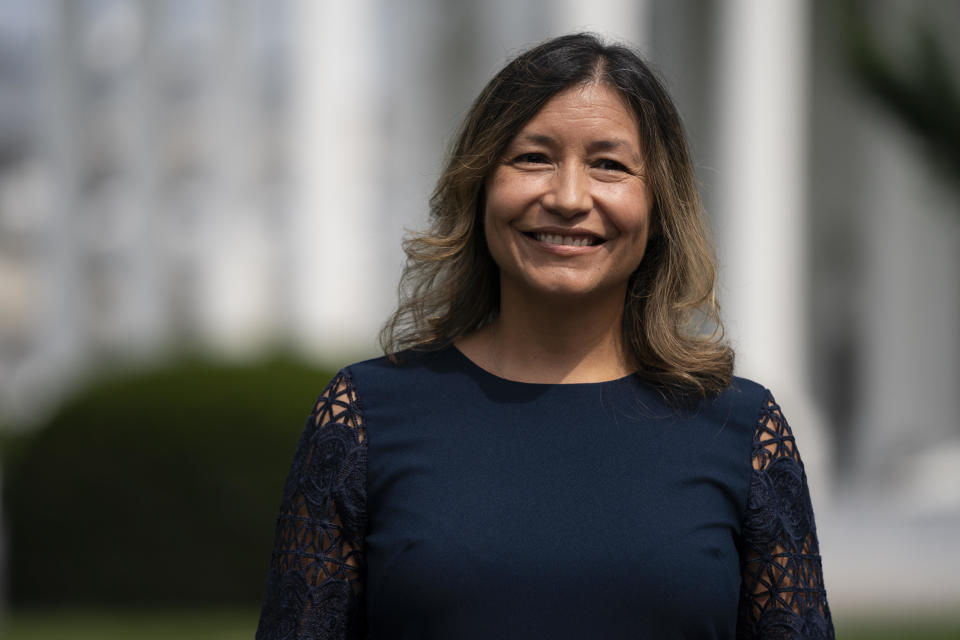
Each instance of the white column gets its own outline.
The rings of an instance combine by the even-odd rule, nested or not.
[[[754,379],[771,388],[798,434],[805,459],[819,468],[810,477],[822,478],[823,445],[817,415],[808,391],[808,367],[806,205],[807,112],[808,4],[799,0],[730,0],[719,5],[722,18],[716,83],[719,93],[718,211],[714,212],[721,266],[721,297],[729,335],[737,352],[736,374]]]
[[[738,347],[738,371],[769,383],[802,389],[807,365],[804,346],[806,309],[805,298],[805,161],[806,155],[805,104],[806,6],[800,1],[732,0],[722,4],[721,61],[722,74],[718,79],[720,111],[720,143],[718,237],[721,251],[724,298],[729,329]]]
[[[960,288],[956,286],[960,265],[960,226],[957,219],[955,192],[936,175],[907,130],[892,126],[886,113],[864,114],[858,126],[870,128],[862,137],[862,183],[858,184],[857,198],[861,213],[863,276],[859,325],[864,346],[860,378],[861,400],[855,424],[856,447],[853,458],[859,489],[879,500],[899,518],[947,513],[960,514],[960,434],[957,429],[960,401],[957,391],[960,381],[960,340],[957,329],[957,312],[960,307]],[[953,565],[960,568],[960,553]],[[897,486],[889,490],[894,478]]]
[[[270,230],[261,228],[263,197],[259,182],[262,150],[259,126],[258,68],[255,48],[256,4],[253,0],[232,0],[218,5],[219,28],[212,35],[215,39],[213,50],[216,62],[210,70],[218,76],[210,79],[208,136],[206,154],[207,169],[211,175],[201,250],[205,264],[202,274],[200,302],[205,341],[227,354],[255,353],[267,340],[274,310],[270,308],[271,295]]]
[[[294,331],[300,345],[318,354],[345,353],[371,349],[382,318],[380,299],[394,296],[397,274],[389,274],[389,281],[377,270],[378,196],[381,167],[377,116],[379,99],[375,49],[378,41],[374,24],[376,0],[354,0],[350,2],[295,0],[291,9],[293,26],[292,145],[294,192],[291,215],[291,288]]]

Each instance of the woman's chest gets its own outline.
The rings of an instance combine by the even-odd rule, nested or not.
[[[559,637],[575,637],[583,633],[657,633],[666,638],[677,628],[709,638],[704,629],[733,628],[739,585],[739,570],[736,543],[749,472],[738,442],[690,442],[692,425],[674,421],[612,419],[608,416],[542,410],[535,414],[466,412],[458,418],[424,415],[409,425],[399,418],[379,429],[376,420],[369,420],[367,587],[370,629],[395,637],[507,637],[522,630]]]

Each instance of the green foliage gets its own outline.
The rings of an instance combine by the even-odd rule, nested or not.
[[[257,610],[105,610],[44,610],[15,611],[4,621],[0,621],[0,636],[6,640],[171,640],[251,640],[257,625]]]
[[[230,366],[191,361],[148,373],[101,382],[67,402],[48,424],[16,447],[14,456],[5,464],[4,501],[11,542],[9,592],[15,604],[253,604],[260,599],[269,558],[275,519],[287,470],[311,403],[333,375],[281,358],[254,366]]]
[[[842,614],[835,616],[836,637],[845,640],[955,640],[960,637],[960,621],[955,612],[945,609],[929,612],[924,615],[916,614],[898,617],[889,612],[878,609],[875,615],[866,618],[862,612],[849,620]]]

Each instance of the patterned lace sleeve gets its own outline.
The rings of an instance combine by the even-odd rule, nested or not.
[[[737,639],[834,639],[834,632],[824,586],[814,518],[803,465],[796,447],[794,437],[779,407],[768,392],[761,409],[753,444],[752,461],[753,471],[743,529],[743,546],[741,552],[742,581],[737,630]]]
[[[366,436],[354,386],[348,374],[342,371],[331,382],[319,398],[300,439],[286,484],[276,529],[275,540],[260,621],[256,636],[257,640],[302,639],[316,640],[358,638],[364,635],[362,596],[364,569],[363,547],[366,524]]]

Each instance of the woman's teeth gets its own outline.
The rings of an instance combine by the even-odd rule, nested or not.
[[[594,238],[587,236],[566,236],[542,233],[536,233],[535,238],[539,241],[549,244],[575,246],[590,246],[594,244]]]

